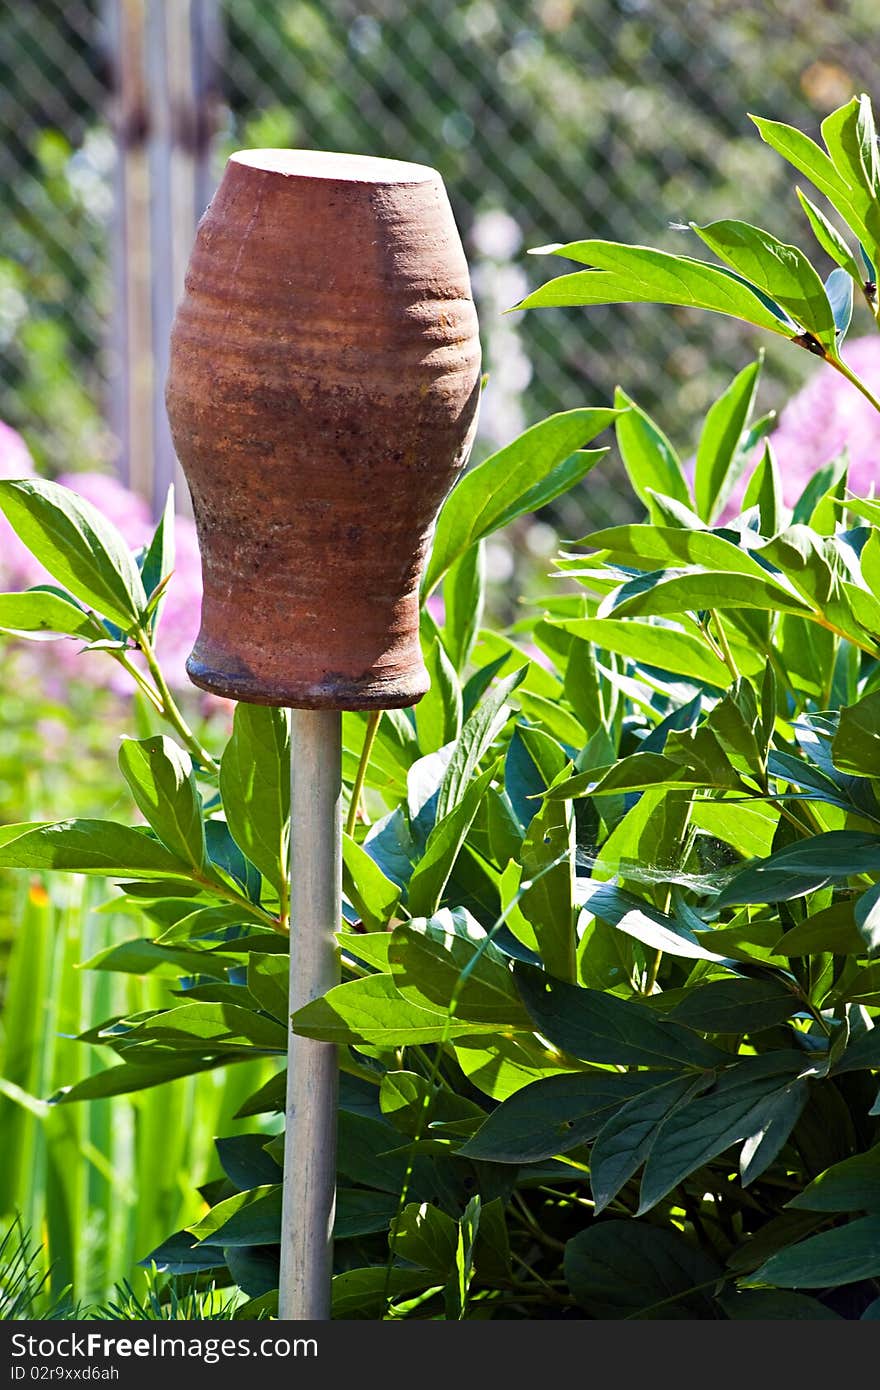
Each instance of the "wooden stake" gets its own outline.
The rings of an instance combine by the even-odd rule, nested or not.
[[[294,1012],[340,982],[339,954],[335,934],[340,925],[342,881],[341,836],[341,713],[331,710],[293,710],[291,730],[291,853],[290,1012]],[[329,1320],[335,1190],[338,1073],[335,1046],[289,1033],[279,1305],[280,1319]]]

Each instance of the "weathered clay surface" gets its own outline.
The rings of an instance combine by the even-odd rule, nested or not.
[[[204,574],[203,624],[187,669],[197,686],[251,702],[299,707],[388,708],[414,704],[428,687],[418,642],[418,587],[428,536],[440,504],[466,462],[475,426],[480,368],[478,334],[465,260],[441,177],[425,166],[319,152],[251,151],[232,156],[217,194],[200,225],[173,331],[166,397],[173,438],[192,493]]]

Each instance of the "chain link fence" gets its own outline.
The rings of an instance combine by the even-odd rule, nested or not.
[[[806,9],[794,0],[371,0],[203,0],[216,11],[214,69],[205,97],[211,119],[201,127],[210,180],[219,177],[225,155],[237,146],[284,145],[366,152],[436,165],[446,181],[474,273],[489,379],[481,421],[484,452],[552,410],[607,402],[619,382],[688,450],[705,407],[757,346],[745,331],[728,321],[638,306],[504,315],[529,287],[564,269],[563,263],[525,255],[529,247],[588,236],[680,247],[684,236],[670,224],[738,215],[810,246],[785,169],[761,144],[746,115],[750,110],[814,130],[826,112],[873,81],[874,0],[825,0]],[[120,58],[113,35],[134,6],[174,14],[178,0],[35,0],[0,4],[0,417],[23,431],[41,465],[51,472],[74,467],[125,467],[125,448],[114,435],[111,397],[126,345],[109,332],[121,254],[138,254],[119,240],[118,190]],[[567,535],[627,513],[628,504],[612,464],[602,478],[556,508],[552,523]],[[776,406],[810,364],[770,343],[762,403]],[[130,111],[125,139],[142,136]],[[536,549],[551,541],[538,531],[531,542]],[[126,371],[154,370],[135,358]]]

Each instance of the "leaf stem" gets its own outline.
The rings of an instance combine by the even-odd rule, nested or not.
[[[728,639],[716,610],[711,610],[711,620],[714,627],[721,656],[734,681],[738,681],[741,677],[731,650]]]
[[[848,366],[840,357],[826,357],[829,364],[842,375],[865,397],[878,413],[880,413],[880,400],[871,391],[868,387]]]
[[[191,879],[211,893],[235,905],[247,909],[248,914],[280,933],[287,935],[286,929],[281,922],[264,909],[224,882],[220,878],[194,871]]]
[[[348,836],[354,836],[370,757],[382,714],[382,710],[374,710],[370,714],[366,729],[358,767],[352,789],[345,829]]]
[[[565,1243],[546,1233],[539,1225],[520,1192],[515,1190],[513,1194],[513,1201],[516,1205],[528,1231],[533,1238],[537,1240],[547,1248],[556,1251],[564,1251]]]
[[[203,746],[190,728],[176,703],[162,672],[148,635],[144,630],[139,628],[135,634],[161,702],[160,712],[179,736],[192,756],[207,771],[215,774],[219,772],[219,765],[208,750]]]

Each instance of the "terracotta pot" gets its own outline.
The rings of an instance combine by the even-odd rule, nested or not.
[[[418,587],[429,534],[441,502],[465,464],[475,429],[480,370],[478,332],[465,259],[441,177],[431,168],[394,161],[319,152],[256,150],[232,155],[217,193],[200,224],[173,330],[166,399],[175,445],[190,487],[202,558],[204,589],[201,630],[187,668],[195,684],[218,694],[257,703],[310,708],[389,708],[414,704],[429,687],[418,640]]]

